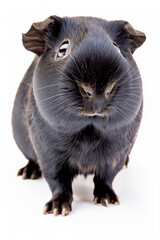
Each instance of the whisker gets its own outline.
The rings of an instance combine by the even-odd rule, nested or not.
[[[53,106],[51,106],[49,107],[44,109],[43,112],[38,112],[34,117],[35,122],[39,117],[39,116],[43,114],[44,116],[46,114],[48,110],[53,108]]]
[[[69,77],[69,79],[75,82],[76,81],[78,81],[79,80],[75,74],[72,73],[74,72],[70,72],[68,68],[67,71],[67,73],[71,75],[74,79],[74,80],[73,79]]]
[[[131,74],[130,77],[132,77],[137,74],[139,74],[139,70],[137,70]]]
[[[54,95],[50,97],[46,98],[39,102],[40,103],[44,102],[51,99],[61,96],[68,95],[68,92],[64,93],[62,93]]]
[[[131,94],[137,93],[141,93],[142,91],[142,89],[140,88],[133,88],[131,89],[117,89],[116,93],[118,94],[119,93],[124,93],[128,96]],[[135,91],[136,89],[138,91]],[[133,89],[134,91],[132,91]]]
[[[129,103],[132,102],[137,104],[140,103],[132,99],[130,99],[128,100],[127,98],[119,97],[114,101],[113,99],[114,104],[115,103],[122,103],[120,102],[122,100],[123,102],[123,100],[127,101],[127,104],[131,105],[133,105]],[[118,100],[119,100],[119,101],[118,101]]]
[[[121,75],[118,77],[123,78],[126,74],[130,73],[130,69],[129,68],[126,72],[122,73],[124,75],[119,74]],[[135,75],[139,73],[139,71],[138,70],[127,77],[131,78]],[[119,80],[120,80],[120,79],[119,78]]]
[[[122,80],[125,76],[126,75],[129,73],[129,70],[128,70],[124,72],[121,72],[123,73],[119,75],[117,79],[115,75],[114,79],[115,79],[115,77],[118,82],[122,81]]]
[[[130,119],[132,118],[127,114],[123,112],[125,111],[122,111],[118,108],[114,106],[111,107],[116,111],[122,116],[126,118],[128,120],[129,119],[131,121],[134,119]]]
[[[57,86],[57,84],[53,84],[49,85],[39,88],[33,91],[36,91],[34,92],[41,90],[52,87]]]
[[[135,101],[133,99],[131,99],[127,101],[127,105],[133,106],[133,104],[136,104],[136,105],[139,104],[139,102]],[[116,99],[115,101],[112,102],[116,104],[116,103],[119,103],[122,104],[122,101],[126,101],[126,98],[118,98],[118,99]],[[132,104],[132,103],[134,103]]]
[[[139,76],[136,78],[132,79],[130,78],[134,78],[132,77],[140,72],[138,71],[137,71],[131,75],[130,74],[127,78],[123,79],[125,75],[120,79],[118,80],[121,82],[129,80],[127,81],[131,82],[134,81],[136,79],[141,79],[141,77]],[[129,72],[128,70],[127,74]],[[130,81],[130,79],[131,79],[131,80]]]
[[[83,110],[85,108],[81,106],[78,107],[75,107],[76,110]]]
[[[82,117],[85,115],[85,111],[83,111],[78,114],[81,118]]]
[[[71,72],[70,73],[67,69],[67,73],[71,75],[71,77],[72,75],[74,79],[73,79],[67,75],[65,73],[58,70],[57,71],[67,79],[75,84],[76,82],[80,83],[79,79]]]
[[[121,86],[142,86],[142,83],[140,82],[133,82],[137,79],[130,80],[128,79],[125,80],[127,81],[122,82],[121,80],[121,83],[119,85],[121,84]]]
[[[57,107],[61,108],[62,105],[64,109],[64,110],[68,109],[72,106],[69,106],[70,102],[70,100],[66,100],[68,101],[64,100],[66,101],[59,103],[58,102]],[[52,108],[54,109],[56,107],[52,105],[47,108],[45,108],[45,112],[46,111]],[[52,103],[53,102],[49,103],[52,104]]]
[[[23,84],[29,87],[30,87],[30,84],[26,83],[27,82],[22,81],[22,85]]]
[[[125,86],[128,87],[126,86],[133,87],[141,87],[142,89],[142,83],[140,82],[135,82],[135,80],[131,81],[133,80],[128,80],[130,81],[127,80],[122,83],[121,81],[121,86]]]
[[[134,113],[136,112],[132,109],[130,108],[128,108],[125,106],[123,106],[123,109],[125,109]],[[127,105],[131,105],[129,106],[133,107],[133,105],[127,103]]]
[[[139,79],[140,81],[140,78],[135,78],[131,80],[128,78],[126,79],[122,81],[121,80],[121,85],[126,86],[124,85],[132,86],[133,83],[135,86],[142,86],[142,85],[141,81],[138,82],[135,80]],[[135,83],[135,81],[136,81],[136,82]],[[131,85],[131,83],[132,83],[132,84]]]
[[[83,78],[82,73],[75,59],[74,54],[73,57],[70,55],[70,59],[72,60],[76,67],[79,73],[83,80]]]
[[[119,70],[123,63],[122,61],[119,65],[119,66],[113,76],[111,76],[109,80],[111,80],[111,78],[115,78],[117,73],[118,73]]]
[[[66,78],[74,82],[76,82],[66,74],[58,69],[56,71]]]
[[[132,93],[126,93],[126,91],[121,90],[120,92],[120,89],[117,93],[117,94],[120,93],[125,93],[125,96],[130,97],[135,97],[140,99],[144,98],[141,96],[137,96],[136,94]],[[123,94],[123,96],[124,96],[124,95]]]

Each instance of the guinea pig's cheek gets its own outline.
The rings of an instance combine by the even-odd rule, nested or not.
[[[91,104],[88,102],[90,101],[84,100],[84,108],[85,112],[91,110]]]
[[[92,103],[88,100],[90,99],[84,98],[83,101],[84,108],[84,112],[91,112],[92,110]]]

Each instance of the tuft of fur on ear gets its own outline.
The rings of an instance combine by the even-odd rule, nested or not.
[[[50,16],[45,20],[41,22],[33,23],[31,27],[27,33],[23,34],[22,35],[22,41],[24,46],[27,50],[31,51],[39,56],[42,54],[43,54],[45,47],[45,39],[50,26],[56,24],[57,21],[61,21],[61,18],[60,18],[56,16]]]
[[[111,32],[115,41],[124,49],[126,49],[130,51],[133,54],[135,50],[143,44],[146,39],[146,37],[144,33],[140,31],[134,29],[131,24],[126,21],[121,20],[119,21],[112,21],[109,23],[110,29],[111,27]]]

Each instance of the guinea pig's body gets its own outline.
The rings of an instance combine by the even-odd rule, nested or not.
[[[141,78],[137,67],[132,57],[132,53],[144,42],[145,36],[142,32],[136,31],[127,22],[121,21],[108,22],[100,19],[80,17],[74,18],[61,18],[53,16],[43,22],[33,24],[28,33],[23,35],[23,43],[25,48],[37,54],[35,58],[24,77],[16,95],[12,118],[14,139],[29,162],[25,167],[19,170],[18,174],[25,178],[35,179],[41,176],[41,171],[47,181],[52,192],[52,198],[45,206],[44,213],[50,213],[66,215],[71,211],[72,195],[72,179],[79,174],[94,174],[94,203],[100,202],[107,207],[109,203],[119,203],[119,199],[112,189],[112,183],[116,175],[128,161],[128,156],[136,138],[142,115],[143,102]]]

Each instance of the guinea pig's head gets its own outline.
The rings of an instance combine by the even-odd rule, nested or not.
[[[37,65],[34,74],[33,87],[35,99],[40,112],[48,122],[66,120],[76,120],[81,122],[90,121],[109,121],[115,124],[121,122],[133,120],[139,110],[142,100],[142,90],[140,74],[132,56],[133,52],[145,42],[145,34],[134,29],[128,22],[122,21],[107,21],[96,18],[86,17],[62,18],[56,16],[52,16],[42,22],[33,24],[28,32],[23,35],[23,43],[26,49],[31,51],[39,56]]]

